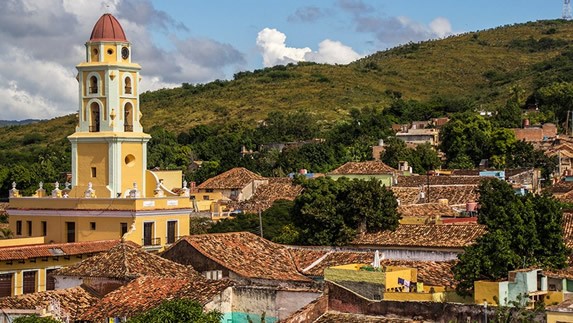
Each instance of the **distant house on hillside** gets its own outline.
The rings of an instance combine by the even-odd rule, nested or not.
[[[418,129],[412,128],[405,131],[403,131],[396,133],[396,138],[402,140],[408,144],[417,145],[421,144],[428,143],[434,146],[439,145],[439,130],[434,128],[424,129]]]

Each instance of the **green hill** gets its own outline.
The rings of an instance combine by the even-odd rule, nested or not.
[[[145,130],[156,124],[177,133],[199,124],[220,124],[234,121],[253,125],[272,111],[291,111],[304,110],[316,115],[324,124],[346,118],[351,108],[386,107],[395,97],[424,101],[440,99],[457,100],[469,100],[485,109],[492,109],[505,103],[515,85],[528,96],[541,86],[555,80],[573,80],[573,64],[570,59],[573,55],[573,21],[551,20],[512,25],[454,36],[443,39],[405,45],[375,54],[347,65],[334,65],[302,63],[237,73],[233,80],[198,85],[184,84],[178,88],[146,92],[140,96]],[[4,161],[19,153],[32,152],[48,145],[59,145],[66,142],[65,137],[74,131],[76,116],[69,115],[29,125],[0,127],[0,150]]]

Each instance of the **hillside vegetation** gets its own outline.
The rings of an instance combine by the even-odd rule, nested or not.
[[[407,121],[413,118],[427,118],[472,109],[496,110],[506,105],[509,98],[514,97],[524,107],[537,101],[537,90],[554,82],[573,80],[573,21],[553,20],[513,25],[449,37],[445,39],[408,44],[371,55],[348,65],[332,65],[309,63],[292,64],[236,73],[233,80],[194,85],[185,83],[179,88],[146,92],[141,95],[142,122],[146,131],[153,133],[152,127],[163,129],[175,135],[183,133],[190,137],[189,129],[202,125],[211,126],[203,135],[223,128],[233,133],[233,125],[256,127],[273,112],[292,113],[302,111],[311,116],[323,131],[350,119],[352,109],[385,109],[390,107],[397,121]],[[5,183],[9,165],[16,165],[22,162],[37,163],[40,172],[42,163],[52,163],[54,170],[69,170],[69,144],[65,137],[73,132],[77,122],[75,114],[29,125],[0,127],[0,180]],[[182,144],[193,144],[193,138],[186,138]],[[403,115],[408,108],[416,111],[407,116]],[[242,142],[249,147],[261,142]],[[236,144],[240,144],[241,138],[236,138]],[[50,178],[51,174],[40,174]]]

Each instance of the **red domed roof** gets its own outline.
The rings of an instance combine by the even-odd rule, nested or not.
[[[109,13],[105,13],[107,14],[102,15],[95,25],[93,29],[91,34],[90,41],[127,41],[125,34],[121,26],[118,21],[114,16]]]

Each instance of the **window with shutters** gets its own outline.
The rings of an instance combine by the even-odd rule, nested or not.
[[[55,279],[53,276],[53,272],[57,270],[58,269],[55,268],[51,269],[47,269],[46,272],[46,290],[55,290]]]
[[[37,271],[26,271],[28,272],[23,272],[23,294],[35,293],[36,289],[36,281]]]
[[[170,244],[174,243],[176,239],[176,233],[177,221],[168,221],[167,224],[167,243]]]
[[[4,274],[0,274],[0,297],[3,297],[12,296],[13,285],[14,275],[13,273],[8,273]]]

